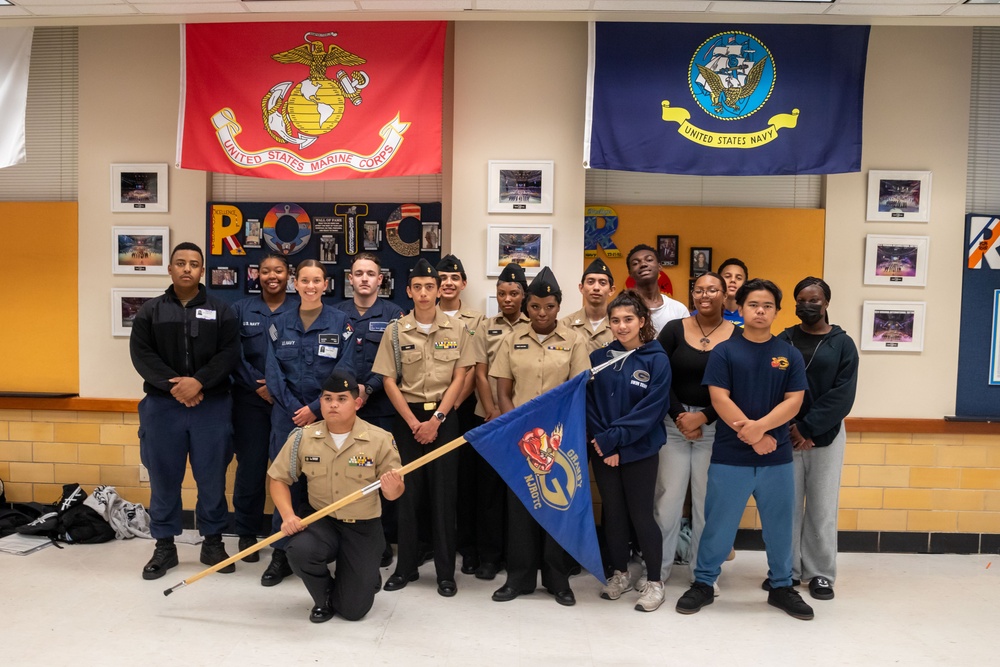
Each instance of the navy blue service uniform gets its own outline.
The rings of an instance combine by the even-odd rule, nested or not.
[[[143,388],[146,395],[139,405],[140,457],[150,476],[151,497],[149,509],[152,538],[171,538],[182,533],[182,508],[181,489],[189,457],[198,492],[195,514],[199,532],[204,536],[220,535],[227,526],[227,506],[225,497],[226,469],[232,456],[230,374],[238,362],[240,353],[238,321],[227,303],[207,295],[204,285],[199,285],[197,294],[183,306],[171,286],[160,296],[145,303],[133,321],[130,344],[131,362],[144,381]],[[195,407],[186,407],[172,396],[170,378],[195,377],[203,386],[204,399]]]
[[[238,301],[233,307],[238,321],[241,346],[241,360],[232,373],[233,383],[233,423],[234,451],[237,461],[233,498],[235,532],[241,536],[256,536],[261,530],[261,521],[265,504],[265,481],[268,464],[272,406],[255,392],[262,386],[258,381],[264,380],[267,354],[271,339],[268,331],[273,321],[283,314],[298,309],[299,301],[290,295],[273,312],[260,295],[254,295]]]

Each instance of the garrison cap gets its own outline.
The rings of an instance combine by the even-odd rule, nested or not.
[[[356,379],[353,374],[340,370],[334,370],[331,374],[325,381],[322,387],[323,391],[327,391],[335,393],[348,392],[358,392],[358,385]]]
[[[522,266],[514,262],[510,262],[503,269],[498,278],[497,282],[513,282],[520,283],[524,286],[526,286],[526,279],[525,272]]]
[[[528,294],[534,295],[540,297],[554,296],[561,295],[561,291],[558,283],[552,271],[547,267],[543,267],[529,285],[527,290]]]
[[[437,271],[425,258],[421,258],[411,269],[408,276],[408,280],[417,277],[427,277],[438,278],[439,276]]]
[[[588,274],[604,274],[608,279],[610,284],[614,286],[614,277],[604,261],[599,259],[594,259],[584,271],[581,280],[582,283]]]
[[[464,268],[460,259],[453,255],[449,254],[442,258],[438,263],[436,267],[438,272],[459,273],[465,273]]]

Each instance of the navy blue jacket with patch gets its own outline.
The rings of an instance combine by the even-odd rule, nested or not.
[[[668,357],[660,344],[655,339],[640,347],[631,355],[596,374],[587,391],[587,414],[588,446],[594,452],[590,439],[596,440],[604,457],[617,453],[621,464],[637,461],[657,454],[666,440],[664,420],[669,407],[669,391],[671,383],[671,371]],[[613,358],[613,353],[624,353],[624,348],[616,341],[590,354],[591,366],[595,367]]]

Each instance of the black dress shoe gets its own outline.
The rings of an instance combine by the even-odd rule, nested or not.
[[[492,601],[503,602],[510,601],[515,599],[521,595],[525,595],[533,593],[533,590],[519,590],[507,585],[505,585],[492,594]]]
[[[178,560],[176,548],[172,540],[157,540],[153,555],[144,567],[142,573],[143,580],[154,580],[163,576],[167,570],[178,565]]]
[[[413,573],[407,577],[399,574],[395,574],[389,577],[382,589],[390,592],[399,590],[406,587],[409,582],[416,581],[419,577],[419,573]]]
[[[237,549],[241,552],[254,546],[257,542],[256,537],[251,535],[240,535]],[[258,562],[260,558],[259,550],[252,553],[242,558],[242,561],[247,562]]]
[[[322,623],[327,621],[334,617],[334,612],[329,606],[316,606],[312,608],[308,619],[313,623]]]
[[[498,570],[496,564],[487,562],[481,564],[475,571],[475,576],[477,579],[488,580],[492,580],[496,577]]]
[[[438,582],[438,594],[444,597],[451,597],[455,596],[457,589],[456,582],[451,580],[442,580]]]
[[[394,556],[393,551],[391,545],[387,543],[380,560],[380,567],[385,568],[391,565],[393,561]]]
[[[572,606],[576,604],[575,595],[571,589],[564,589],[566,590],[555,592],[551,592],[558,604],[565,606]]]
[[[292,575],[293,571],[288,563],[285,551],[280,549],[274,549],[271,560],[261,577],[261,585],[267,587],[274,586],[282,582],[284,578]]]
[[[200,559],[201,563],[212,566],[227,560],[229,556],[222,541],[221,535],[206,536],[201,546]],[[235,572],[235,564],[231,563],[216,571],[220,573],[231,573]]]
[[[464,574],[470,575],[475,573],[479,565],[479,561],[478,557],[472,556],[463,556],[462,560],[461,571]]]

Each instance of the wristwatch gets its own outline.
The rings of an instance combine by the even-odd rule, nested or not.
[[[442,424],[446,419],[446,415],[443,412],[439,411],[437,411],[433,413],[433,417],[437,418]]]
[[[364,390],[367,396],[368,394],[369,396],[373,394],[374,390],[371,386],[367,385],[364,385]]]

